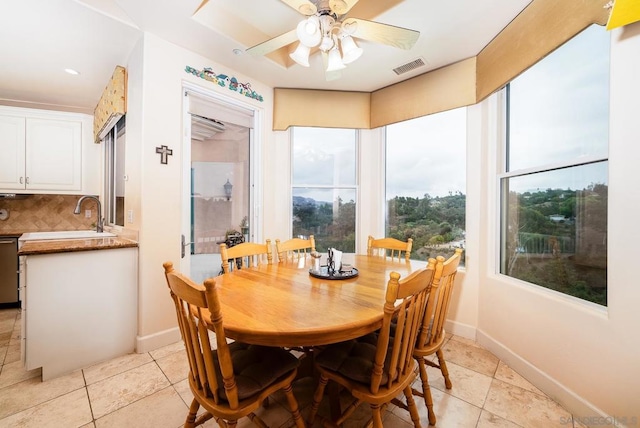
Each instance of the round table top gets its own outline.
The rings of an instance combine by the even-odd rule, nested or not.
[[[299,262],[277,263],[233,271],[215,278],[216,286],[221,305],[225,332],[228,337],[252,344],[289,347],[322,345],[352,339],[378,329],[381,325],[387,283],[391,272],[396,270],[403,278],[414,270],[427,266],[425,261],[398,261],[372,256],[345,254],[342,262],[352,264],[359,272],[357,277],[339,280],[318,278],[309,274],[311,258],[304,258]]]

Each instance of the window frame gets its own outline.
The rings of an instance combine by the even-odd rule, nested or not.
[[[354,241],[355,252],[358,253],[360,214],[361,197],[360,188],[361,142],[361,130],[354,128],[333,128],[302,126],[291,126],[289,130],[290,149],[289,152],[289,172],[290,194],[289,200],[290,220],[288,225],[289,231],[289,236],[293,238],[293,197],[296,189],[341,190],[354,190],[354,201],[356,205],[355,210],[355,222],[354,227],[355,243]],[[354,132],[354,170],[355,174],[354,179],[354,184],[350,185],[321,185],[309,183],[296,184],[294,180],[294,156],[295,134],[296,128],[336,129],[340,129]],[[318,242],[318,237],[315,241]]]
[[[531,167],[509,170],[509,151],[510,127],[509,115],[510,111],[510,81],[502,90],[497,93],[498,99],[498,112],[497,135],[498,141],[495,162],[496,171],[495,178],[495,224],[496,228],[495,243],[495,254],[494,273],[499,277],[512,283],[520,284],[543,293],[549,293],[580,305],[607,311],[609,300],[603,305],[599,303],[579,297],[503,273],[504,262],[503,255],[505,251],[506,243],[505,237],[508,224],[504,221],[505,217],[504,205],[507,189],[503,184],[505,180],[513,178],[594,164],[605,163],[609,169],[610,140],[607,138],[607,147],[601,155],[584,155],[577,158],[556,162],[550,162]],[[611,121],[611,82],[609,78],[608,84],[609,90],[608,94],[609,108],[609,129]],[[607,215],[607,233],[609,228],[609,219]],[[607,254],[611,253],[608,245],[607,239]],[[610,284],[607,279],[607,293]],[[573,37],[577,37],[582,33],[578,33]]]

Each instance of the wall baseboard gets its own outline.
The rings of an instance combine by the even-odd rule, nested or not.
[[[481,329],[477,329],[477,343],[491,352],[516,372],[566,409],[578,420],[587,426],[593,425],[588,421],[597,421],[598,426],[620,426],[613,423],[615,418],[610,416],[589,402],[536,367],[506,346]],[[607,421],[611,421],[610,425]]]
[[[173,328],[169,329],[145,336],[137,336],[136,341],[136,353],[142,353],[149,352],[164,346],[166,346],[181,340],[181,335],[178,326]]]
[[[477,329],[475,326],[454,321],[450,320],[445,320],[445,332],[451,334],[472,340],[476,340]]]

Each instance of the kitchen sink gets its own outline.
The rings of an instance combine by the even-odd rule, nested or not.
[[[23,234],[20,238],[19,241],[42,240],[50,240],[73,239],[86,239],[95,238],[112,237],[117,236],[113,233],[109,232],[101,232],[99,233],[94,230],[75,230],[73,231],[62,231],[40,232],[32,232]]]

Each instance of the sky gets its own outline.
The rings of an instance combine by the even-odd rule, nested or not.
[[[394,124],[388,126],[386,131],[387,199],[399,196],[422,198],[426,193],[432,197],[443,196],[458,192],[466,194],[466,107],[457,109]]]
[[[510,173],[535,168],[542,170],[553,165],[597,159],[606,159],[608,150],[609,94],[609,54],[610,34],[602,27],[594,25],[558,49],[559,55],[552,53],[511,82],[510,107],[509,165]],[[466,194],[466,108],[451,110],[386,126],[386,171],[387,199],[402,196],[422,198],[425,194],[436,197],[458,192]],[[356,166],[355,129],[294,128],[293,185],[311,184],[322,185],[355,185]],[[581,189],[593,183],[608,183],[607,162],[535,174],[511,179],[511,189],[520,192],[551,188]],[[305,194],[313,198],[314,192],[310,191]],[[321,196],[326,199],[327,191]]]
[[[509,171],[514,172],[520,169],[539,168],[564,162],[579,163],[588,159],[606,159],[608,151],[609,124],[609,54],[610,34],[602,27],[594,25],[559,48],[556,54],[551,54],[510,83],[510,146]],[[512,186],[518,182],[517,191],[534,189],[522,187],[534,183],[541,188],[583,188],[595,182],[608,183],[606,162],[598,166],[574,168],[512,180]]]

